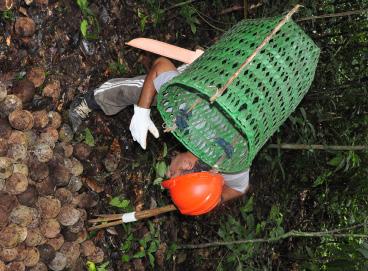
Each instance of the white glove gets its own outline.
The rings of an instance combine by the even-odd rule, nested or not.
[[[146,141],[148,130],[152,133],[155,138],[159,138],[159,134],[158,130],[152,121],[150,117],[150,109],[143,108],[136,105],[134,105],[134,114],[131,120],[130,126],[129,128],[131,132],[134,141],[136,141],[140,144],[143,149],[146,149]]]

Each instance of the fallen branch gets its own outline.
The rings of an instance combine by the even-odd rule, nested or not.
[[[200,18],[207,24],[211,27],[218,31],[223,32],[225,32],[225,30],[214,25],[204,18],[196,8],[195,11]]]
[[[332,14],[326,14],[318,16],[314,16],[306,17],[295,20],[297,22],[312,20],[319,19],[327,18],[340,17],[348,16],[353,15],[360,14],[368,12],[368,9],[364,10],[362,10],[350,11],[338,13]]]
[[[311,20],[329,18],[338,17],[342,17],[347,16],[360,14],[368,12],[367,8],[366,10],[358,10],[343,12],[332,14],[325,14],[317,16],[313,16],[305,17],[295,20],[296,22],[307,21]],[[220,15],[224,15],[235,11],[239,11],[244,9],[244,6],[238,5],[236,5],[229,8],[224,9],[223,11],[218,14]],[[255,5],[251,5],[248,10],[254,9],[260,6],[262,6],[262,3],[259,3]]]
[[[248,7],[249,9],[248,4],[248,0],[243,0],[244,3],[243,4],[244,8],[243,13],[244,13],[244,17],[245,19],[248,18]]]
[[[298,11],[301,6],[302,5],[296,5],[276,26],[272,31],[263,41],[256,49],[243,63],[240,67],[228,80],[225,84],[225,85],[215,91],[217,92],[210,98],[210,102],[212,103],[219,97],[223,94],[223,93],[232,83],[239,75],[242,70],[248,65],[263,48],[270,41],[286,22],[290,19],[292,15]]]
[[[368,234],[341,233],[340,232],[354,229],[362,227],[368,225],[365,223],[363,223],[340,229],[334,229],[329,231],[311,232],[305,232],[297,231],[293,230],[279,236],[271,238],[263,238],[242,240],[226,241],[218,241],[206,243],[198,244],[193,244],[179,245],[177,249],[196,249],[209,247],[220,246],[225,246],[238,244],[255,243],[267,243],[276,242],[287,238],[294,237],[300,237],[315,238],[326,237],[345,238],[349,237],[358,238],[368,238]]]
[[[237,11],[245,9],[244,8],[244,6],[236,5],[234,6],[233,6],[229,8],[227,8],[220,12],[219,14],[222,15],[233,12],[233,11]],[[258,3],[256,4],[250,5],[248,9],[248,11],[254,9],[263,5],[262,3]]]
[[[270,144],[266,147],[271,148],[279,149],[298,150],[325,150],[346,151],[359,151],[368,150],[368,146],[362,145],[352,146],[328,145],[324,145],[310,144],[312,145],[304,144],[289,144],[283,143],[281,144]]]
[[[189,1],[185,1],[172,5],[172,6],[167,8],[163,10],[163,12],[170,11],[168,10],[174,9],[178,7],[184,6],[185,5],[190,4],[199,0],[187,0]]]

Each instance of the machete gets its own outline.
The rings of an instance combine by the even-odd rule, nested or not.
[[[186,49],[173,45],[163,42],[152,39],[146,38],[137,38],[125,43],[128,44],[127,45],[147,51],[163,56],[189,64],[191,63],[205,52],[202,50],[198,49],[194,51]]]

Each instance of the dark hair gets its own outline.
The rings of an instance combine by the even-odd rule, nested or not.
[[[195,164],[191,170],[186,170],[182,171],[183,176],[185,174],[186,174],[198,172],[208,171],[212,168],[211,167],[202,161],[200,160],[198,160]]]

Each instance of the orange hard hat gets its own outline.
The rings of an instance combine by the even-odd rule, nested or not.
[[[222,175],[208,172],[198,172],[196,173],[192,173],[176,177],[162,182],[162,187],[169,189],[170,194],[174,203],[182,214],[191,215],[198,215],[206,213],[210,211],[220,202],[221,198],[222,189],[224,182]]]

